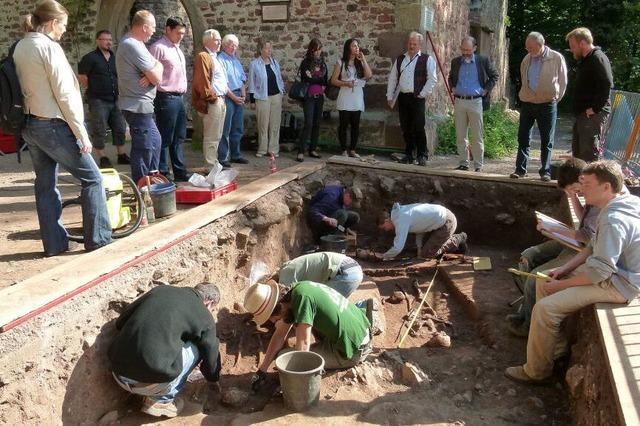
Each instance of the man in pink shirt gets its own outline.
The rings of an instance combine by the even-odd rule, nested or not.
[[[159,164],[159,172],[170,178],[169,158],[171,161],[174,181],[188,181],[190,175],[185,165],[182,145],[186,136],[186,112],[183,100],[183,96],[187,89],[187,83],[185,57],[180,48],[180,43],[184,37],[186,30],[186,25],[181,17],[169,17],[166,22],[165,35],[154,43],[150,48],[150,52],[164,67],[162,79],[157,88],[157,94],[154,102],[156,121],[162,140],[162,146]]]

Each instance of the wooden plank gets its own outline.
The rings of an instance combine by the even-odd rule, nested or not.
[[[504,175],[487,173],[480,173],[465,171],[434,169],[427,167],[396,163],[391,161],[380,161],[373,164],[353,158],[341,156],[333,156],[327,159],[327,164],[334,165],[340,165],[352,167],[358,167],[402,172],[425,175],[437,177],[448,177],[461,178],[466,180],[487,181],[506,183],[517,185],[530,185],[548,187],[556,187],[556,184],[552,182],[543,182],[539,180],[519,179],[516,180]]]
[[[324,167],[324,163],[309,163],[300,165],[269,175],[243,186],[225,196],[179,214],[145,229],[140,230],[125,239],[117,240],[105,247],[83,255],[9,287],[0,290],[0,326],[4,330],[5,326],[33,312],[40,312],[43,307],[52,307],[54,302],[66,300],[70,294],[76,294],[77,290],[147,253],[167,247],[216,220],[242,208],[288,183],[315,172]]]
[[[623,305],[599,303],[595,305],[596,315],[600,330],[600,334],[609,368],[610,376],[616,396],[621,423],[627,425],[636,425],[640,424],[640,378],[640,364],[631,360],[636,360],[640,351],[640,300],[635,299],[630,305]]]

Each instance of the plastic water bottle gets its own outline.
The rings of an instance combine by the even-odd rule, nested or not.
[[[275,157],[273,153],[269,153],[268,156],[269,156],[269,160],[270,172],[273,173],[277,172],[277,166]]]

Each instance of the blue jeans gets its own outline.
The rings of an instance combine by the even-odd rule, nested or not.
[[[155,108],[156,121],[162,140],[159,162],[159,171],[164,175],[168,175],[170,171],[169,159],[171,161],[174,177],[179,178],[186,178],[187,174],[187,170],[184,162],[183,143],[186,137],[186,125],[187,123],[186,112],[182,96],[167,94],[158,91],[154,104]]]
[[[136,113],[124,110],[123,114],[130,128],[132,143],[130,158],[132,179],[137,183],[141,177],[146,176],[152,171],[158,170],[161,145],[161,137],[153,117],[153,113]]]
[[[244,105],[238,105],[228,97],[225,97],[226,112],[224,122],[223,132],[218,149],[218,161],[225,162],[241,158],[240,145],[241,139],[243,135],[244,117]],[[233,92],[238,96],[242,93],[238,90]]]
[[[362,281],[363,277],[362,268],[358,265],[357,265],[344,270],[340,269],[334,278],[330,279],[327,283],[327,285],[335,290],[347,299],[355,291]]]
[[[93,146],[97,149],[101,150],[105,148],[109,128],[111,129],[113,145],[118,146],[124,145],[126,128],[125,122],[122,113],[115,102],[109,102],[99,99],[89,99],[88,102],[90,113],[90,129]]]
[[[76,138],[67,123],[60,119],[44,120],[28,118],[22,135],[28,146],[36,176],[35,185],[36,206],[45,255],[52,256],[68,250],[68,238],[67,233],[60,220],[62,210],[60,193],[57,188],[58,165],[60,165],[79,181],[81,185],[84,245],[87,250],[94,250],[111,242],[111,229],[106,204],[106,196],[100,172],[91,155],[80,153]]]
[[[114,380],[124,389],[129,392],[140,395],[146,396],[155,401],[165,403],[172,402],[184,386],[190,373],[200,361],[200,354],[195,344],[188,342],[183,346],[182,353],[182,369],[180,374],[171,382],[155,384],[142,383],[113,373]]]
[[[315,151],[318,143],[320,126],[320,121],[322,116],[323,110],[324,96],[322,95],[315,97],[306,96],[303,102],[304,125],[299,142],[298,153],[304,153],[306,147],[310,151]]]
[[[527,166],[529,155],[531,132],[534,123],[537,122],[538,127],[541,139],[541,167],[539,171],[540,176],[551,174],[550,165],[552,151],[554,143],[556,119],[557,119],[557,103],[553,102],[541,104],[536,104],[523,102],[521,108],[518,135],[518,149],[516,161],[516,173],[522,175],[527,174]]]

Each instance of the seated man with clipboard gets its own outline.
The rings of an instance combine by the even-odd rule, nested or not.
[[[565,192],[570,207],[579,220],[578,229],[572,229],[563,223],[539,212],[535,212],[538,223],[537,228],[541,233],[550,239],[540,244],[528,248],[522,252],[518,270],[525,272],[531,272],[533,276],[529,275],[524,280],[517,283],[523,292],[523,301],[519,308],[518,313],[507,315],[508,329],[515,336],[524,337],[528,336],[531,314],[536,301],[536,280],[534,276],[539,272],[555,268],[564,264],[579,251],[594,236],[599,211],[597,207],[589,205],[583,206],[578,197],[581,191],[579,177],[586,164],[582,159],[573,158],[564,162],[559,168],[557,186]],[[519,280],[519,275],[513,278]]]

